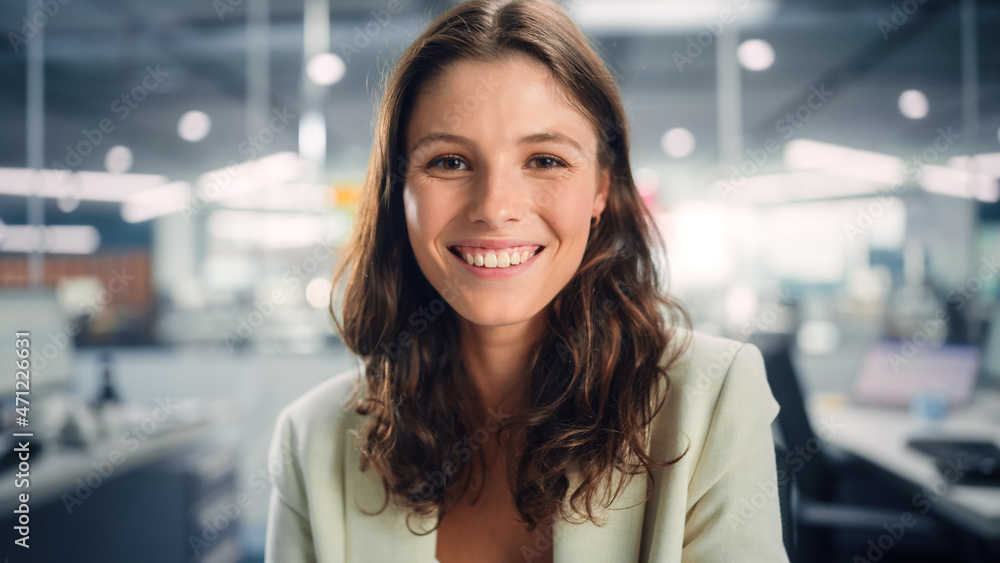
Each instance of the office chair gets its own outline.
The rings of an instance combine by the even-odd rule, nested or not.
[[[828,560],[834,549],[834,531],[849,530],[882,534],[884,523],[897,521],[906,501],[900,496],[884,502],[887,506],[850,504],[841,500],[842,492],[851,485],[866,488],[872,492],[864,498],[885,498],[885,487],[874,488],[861,464],[831,456],[814,431],[807,414],[804,398],[791,356],[792,344],[789,335],[771,335],[756,345],[761,348],[771,389],[780,406],[778,420],[785,446],[777,461],[777,467],[793,476],[797,502],[789,507],[792,544],[797,560],[814,563]],[[930,518],[921,518],[906,533],[944,539],[946,532]],[[804,447],[809,444],[820,444],[819,451],[809,459],[793,456],[797,447]]]
[[[788,479],[778,479],[778,493],[783,541],[784,547],[790,563],[796,563],[796,534],[795,515],[792,504],[795,487],[795,474],[788,474]],[[775,445],[776,466],[781,468],[788,451],[780,444]]]

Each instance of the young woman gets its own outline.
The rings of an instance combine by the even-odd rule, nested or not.
[[[485,562],[784,561],[770,424],[778,412],[756,347],[689,331],[683,311],[661,289],[652,253],[663,245],[630,175],[625,115],[615,81],[563,10],[549,1],[478,1],[463,3],[441,16],[402,54],[387,85],[378,116],[373,151],[353,235],[335,279],[346,277],[341,321],[331,308],[347,347],[364,361],[364,370],[338,375],[283,409],[268,458],[273,485],[267,537],[268,562]]]

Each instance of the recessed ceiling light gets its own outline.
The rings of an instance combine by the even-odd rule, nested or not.
[[[922,119],[929,113],[929,102],[925,94],[919,90],[907,90],[901,93],[898,102],[898,106],[901,113],[906,117],[910,119]]]
[[[342,58],[335,54],[329,53],[322,53],[312,57],[307,66],[307,74],[314,83],[322,85],[330,85],[339,82],[345,74],[346,66]]]
[[[691,154],[695,147],[695,139],[692,133],[687,129],[678,127],[668,130],[661,139],[661,147],[668,156],[679,159],[687,156]]]
[[[325,309],[330,305],[331,297],[331,282],[324,278],[313,278],[307,285],[305,290],[306,300],[312,307],[319,309]]]
[[[775,59],[775,54],[773,48],[768,42],[758,39],[751,39],[741,43],[737,50],[737,57],[741,65],[746,69],[752,71],[761,71],[771,67]]]
[[[104,162],[106,170],[111,173],[125,173],[129,171],[133,163],[133,155],[131,150],[125,146],[119,145],[111,148],[106,154]]]
[[[205,138],[211,129],[211,120],[208,115],[200,111],[189,111],[182,116],[178,123],[178,133],[181,138],[190,142],[196,142]]]

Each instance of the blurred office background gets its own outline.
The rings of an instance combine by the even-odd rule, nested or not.
[[[268,494],[266,452],[277,411],[312,386],[355,365],[334,333],[327,310],[338,245],[349,232],[372,140],[372,121],[383,75],[401,51],[450,3],[442,0],[185,0],[174,1],[20,0],[0,6],[0,327],[9,333],[30,326],[34,364],[30,425],[40,446],[32,456],[32,539],[41,551],[77,541],[79,561],[262,561]],[[790,358],[793,379],[771,379],[784,413],[808,412],[815,434],[790,435],[806,418],[783,420],[775,434],[790,452],[783,469],[804,484],[797,503],[801,561],[989,561],[1000,533],[998,486],[957,483],[901,440],[912,431],[953,429],[963,437],[1000,440],[1000,365],[990,344],[1000,278],[1000,4],[979,0],[569,0],[563,3],[619,79],[630,120],[633,170],[640,190],[667,238],[671,292],[688,308],[697,329],[759,344],[779,375],[781,358]],[[931,386],[879,395],[885,364],[932,365]],[[6,436],[18,415],[12,383],[0,392]],[[3,478],[4,523],[15,507],[13,479]],[[869,447],[862,437],[890,426],[901,431]],[[12,334],[5,334],[3,359],[13,352]],[[913,512],[921,521],[911,529],[903,515]]]

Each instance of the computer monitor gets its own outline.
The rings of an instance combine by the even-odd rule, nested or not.
[[[922,346],[910,339],[899,340],[882,339],[870,347],[855,378],[851,393],[851,401],[856,404],[899,407],[908,407],[919,394],[930,392],[942,395],[950,406],[962,406],[970,401],[980,369],[981,347],[973,344],[947,344],[936,346],[926,343]]]
[[[980,378],[980,388],[1000,388],[1000,303],[994,303],[994,310],[982,342],[983,356]]]
[[[0,289],[0,365],[7,366],[12,370],[18,357],[15,346],[15,333],[28,333],[30,356],[30,375],[29,400],[42,398],[46,393],[67,388],[71,383],[74,351],[73,331],[59,305],[54,291],[47,289]],[[0,396],[6,404],[15,395],[14,383],[3,386]]]

